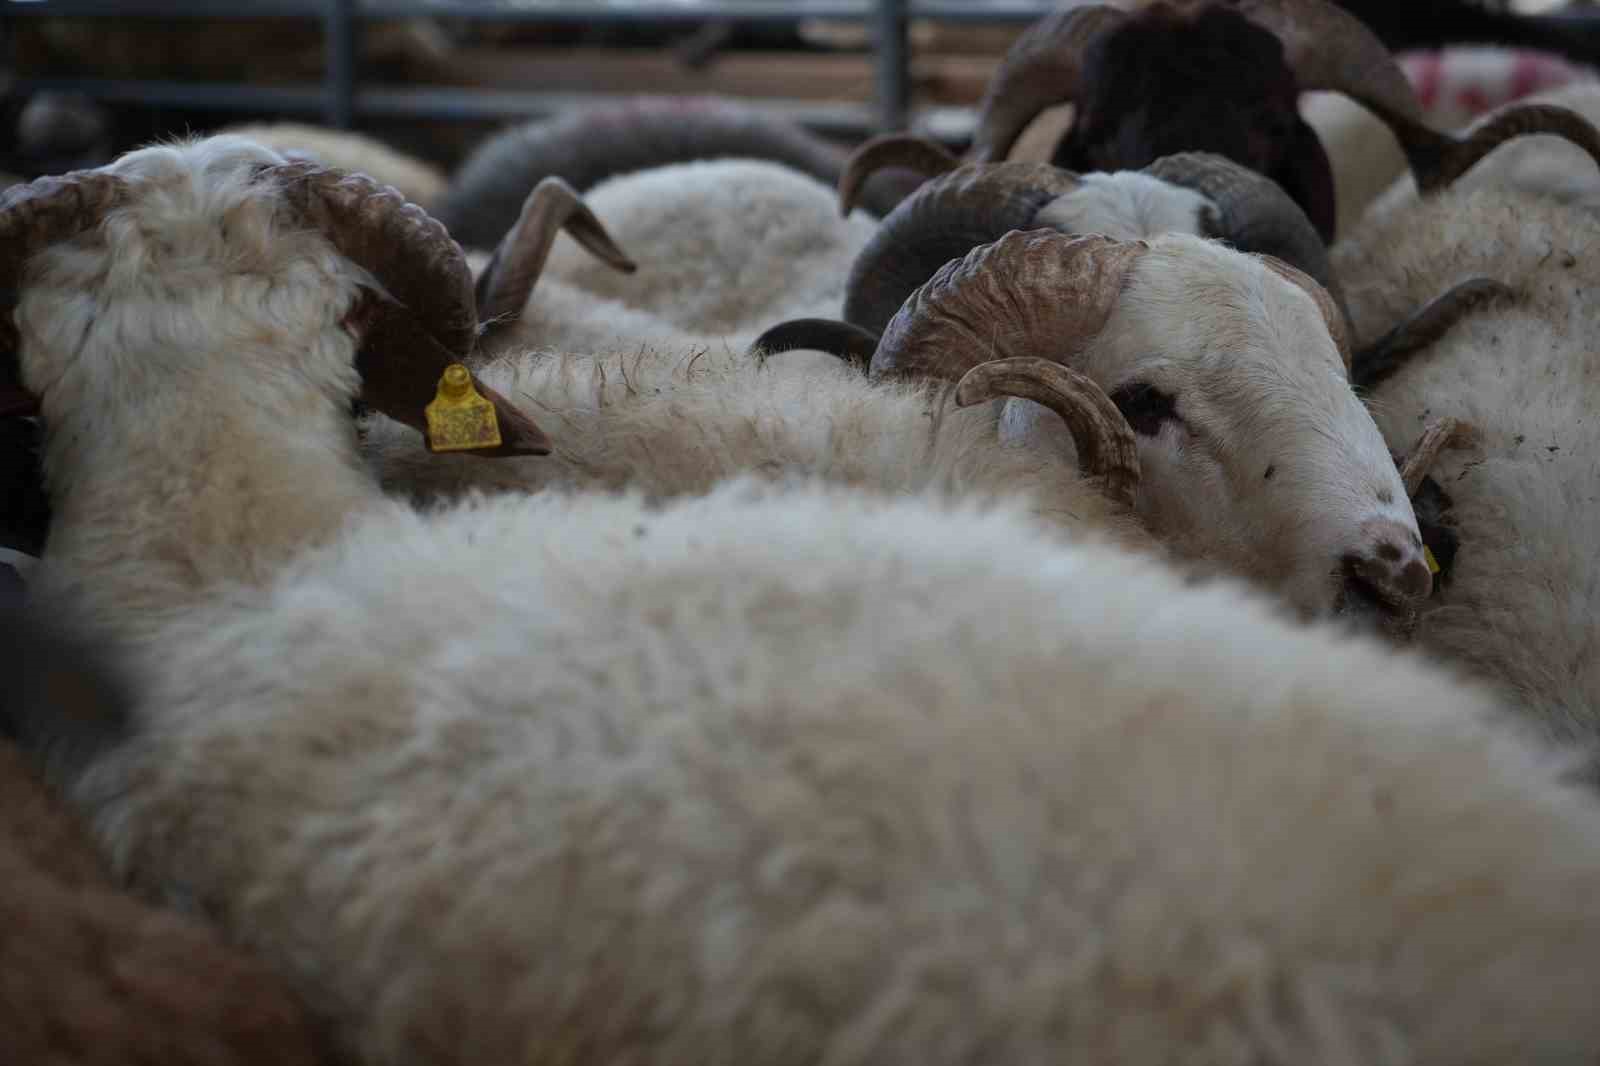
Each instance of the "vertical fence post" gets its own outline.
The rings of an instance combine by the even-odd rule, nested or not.
[[[901,130],[908,125],[910,88],[909,55],[907,28],[907,0],[875,0],[875,28],[876,76],[880,126],[882,132]]]
[[[327,0],[324,18],[325,30],[325,111],[327,124],[333,128],[348,129],[353,125],[357,59],[357,30],[354,10],[355,0]]]

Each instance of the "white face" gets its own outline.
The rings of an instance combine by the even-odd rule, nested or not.
[[[1118,240],[1132,240],[1172,233],[1200,234],[1202,212],[1212,204],[1197,192],[1136,171],[1121,171],[1113,173],[1092,173],[1079,175],[1080,186],[1043,207],[1035,217],[1036,223],[1070,234],[1102,234]]]
[[[1275,589],[1308,614],[1325,616],[1366,597],[1367,584],[1352,598],[1352,569],[1387,586],[1426,594],[1426,570],[1413,511],[1385,442],[1368,412],[1350,388],[1341,357],[1313,298],[1253,258],[1200,239],[1174,235],[1157,239],[1135,267],[1113,316],[1091,347],[1073,362],[1111,396],[1135,430],[1143,472],[1136,505],[1150,529],[1187,558],[1208,561]],[[1012,416],[1009,432],[1041,432],[1045,421]]]

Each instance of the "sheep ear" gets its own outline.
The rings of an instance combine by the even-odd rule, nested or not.
[[[559,177],[546,177],[527,198],[517,221],[499,244],[476,284],[476,303],[486,334],[521,314],[544,267],[559,231],[564,230],[588,251],[622,273],[633,273],[637,265],[624,253],[576,191]]]
[[[356,367],[362,378],[362,401],[391,418],[428,434],[427,407],[437,396],[439,384],[447,369],[460,361],[426,332],[418,318],[402,305],[371,294],[354,310],[347,324],[359,338]],[[466,453],[482,457],[549,454],[553,450],[550,440],[537,425],[502,396],[474,378],[472,384],[476,391],[493,405],[501,442],[497,447],[474,449]]]
[[[1337,211],[1331,164],[1320,140],[1311,126],[1302,119],[1296,119],[1290,146],[1284,156],[1285,161],[1270,175],[1303,210],[1317,230],[1324,244],[1332,245],[1337,229]]]

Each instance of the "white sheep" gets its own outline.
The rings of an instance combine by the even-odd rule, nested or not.
[[[491,351],[526,346],[531,342],[571,351],[606,351],[646,344],[685,348],[698,345],[743,352],[767,326],[790,317],[838,316],[850,263],[875,232],[876,224],[861,211],[840,219],[832,190],[804,174],[770,162],[724,160],[666,166],[610,179],[583,195],[583,201],[621,251],[639,267],[637,273],[618,273],[616,257],[603,257],[564,234],[550,247],[535,300],[528,302],[526,285],[505,302],[482,300],[485,318],[519,316],[485,339]],[[489,260],[480,254],[474,264],[480,273]]]
[[[408,200],[431,211],[445,193],[449,180],[439,168],[423,160],[399,151],[376,138],[348,130],[333,129],[300,123],[279,122],[275,123],[249,123],[228,128],[225,133],[245,137],[290,157],[301,156],[343,170],[365,173],[381,183],[398,189]]]
[[[34,590],[81,613],[126,657],[137,729],[63,782],[130,883],[199,907],[289,976],[360,1062],[413,1063],[596,1061],[936,1064],[978,1061],[1441,1063],[1590,1062],[1600,1045],[1591,978],[1600,943],[1600,818],[1592,795],[1556,779],[1562,767],[1497,724],[1492,702],[1408,658],[1318,629],[1290,627],[1231,584],[1196,587],[1134,555],[1051,539],[1016,505],[987,508],[736,482],[659,510],[632,496],[508,495],[427,515],[386,497],[362,471],[345,409],[393,359],[410,359],[398,333],[362,363],[368,270],[344,257],[418,228],[386,206],[380,240],[314,225],[271,152],[226,139],[132,153],[102,183],[43,187],[49,205],[4,203],[0,225],[28,224],[10,254],[29,259],[18,312],[20,383],[42,401],[57,522]],[[341,218],[367,218],[371,186],[356,186]],[[450,289],[460,274],[442,255],[428,262]]]
[[[1564,739],[1600,738],[1600,591],[1593,579],[1598,559],[1593,538],[1600,481],[1594,457],[1600,444],[1600,394],[1593,374],[1595,337],[1600,337],[1600,271],[1592,252],[1600,236],[1600,216],[1588,207],[1507,186],[1451,192],[1430,202],[1398,201],[1387,211],[1371,213],[1334,254],[1358,329],[1367,329],[1430,288],[1486,269],[1516,283],[1517,299],[1500,303],[1456,325],[1433,346],[1370,387],[1369,405],[1390,442],[1403,449],[1426,420],[1453,416],[1477,430],[1469,446],[1445,453],[1435,476],[1453,505],[1459,550],[1433,610],[1423,614],[1417,638],[1428,649],[1506,687],[1551,734]]]

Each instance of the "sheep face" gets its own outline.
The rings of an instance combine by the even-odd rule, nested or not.
[[[1430,591],[1431,581],[1412,507],[1384,440],[1349,384],[1341,354],[1312,292],[1261,260],[1191,237],[1173,235],[1155,240],[1134,267],[1105,326],[1075,364],[1110,396],[1134,432],[1142,473],[1134,505],[1151,529],[1181,552],[1274,587],[1307,614],[1407,610]]]
[[[1164,156],[1191,151],[1212,151],[1273,179],[1298,202],[1326,240],[1332,237],[1335,209],[1331,167],[1318,138],[1298,113],[1298,84],[1277,37],[1236,12],[1212,5],[1187,14],[1157,3],[1094,38],[1084,55],[1085,73],[1074,123],[1053,154],[1055,164],[1078,171],[1105,171],[1143,167]]]

